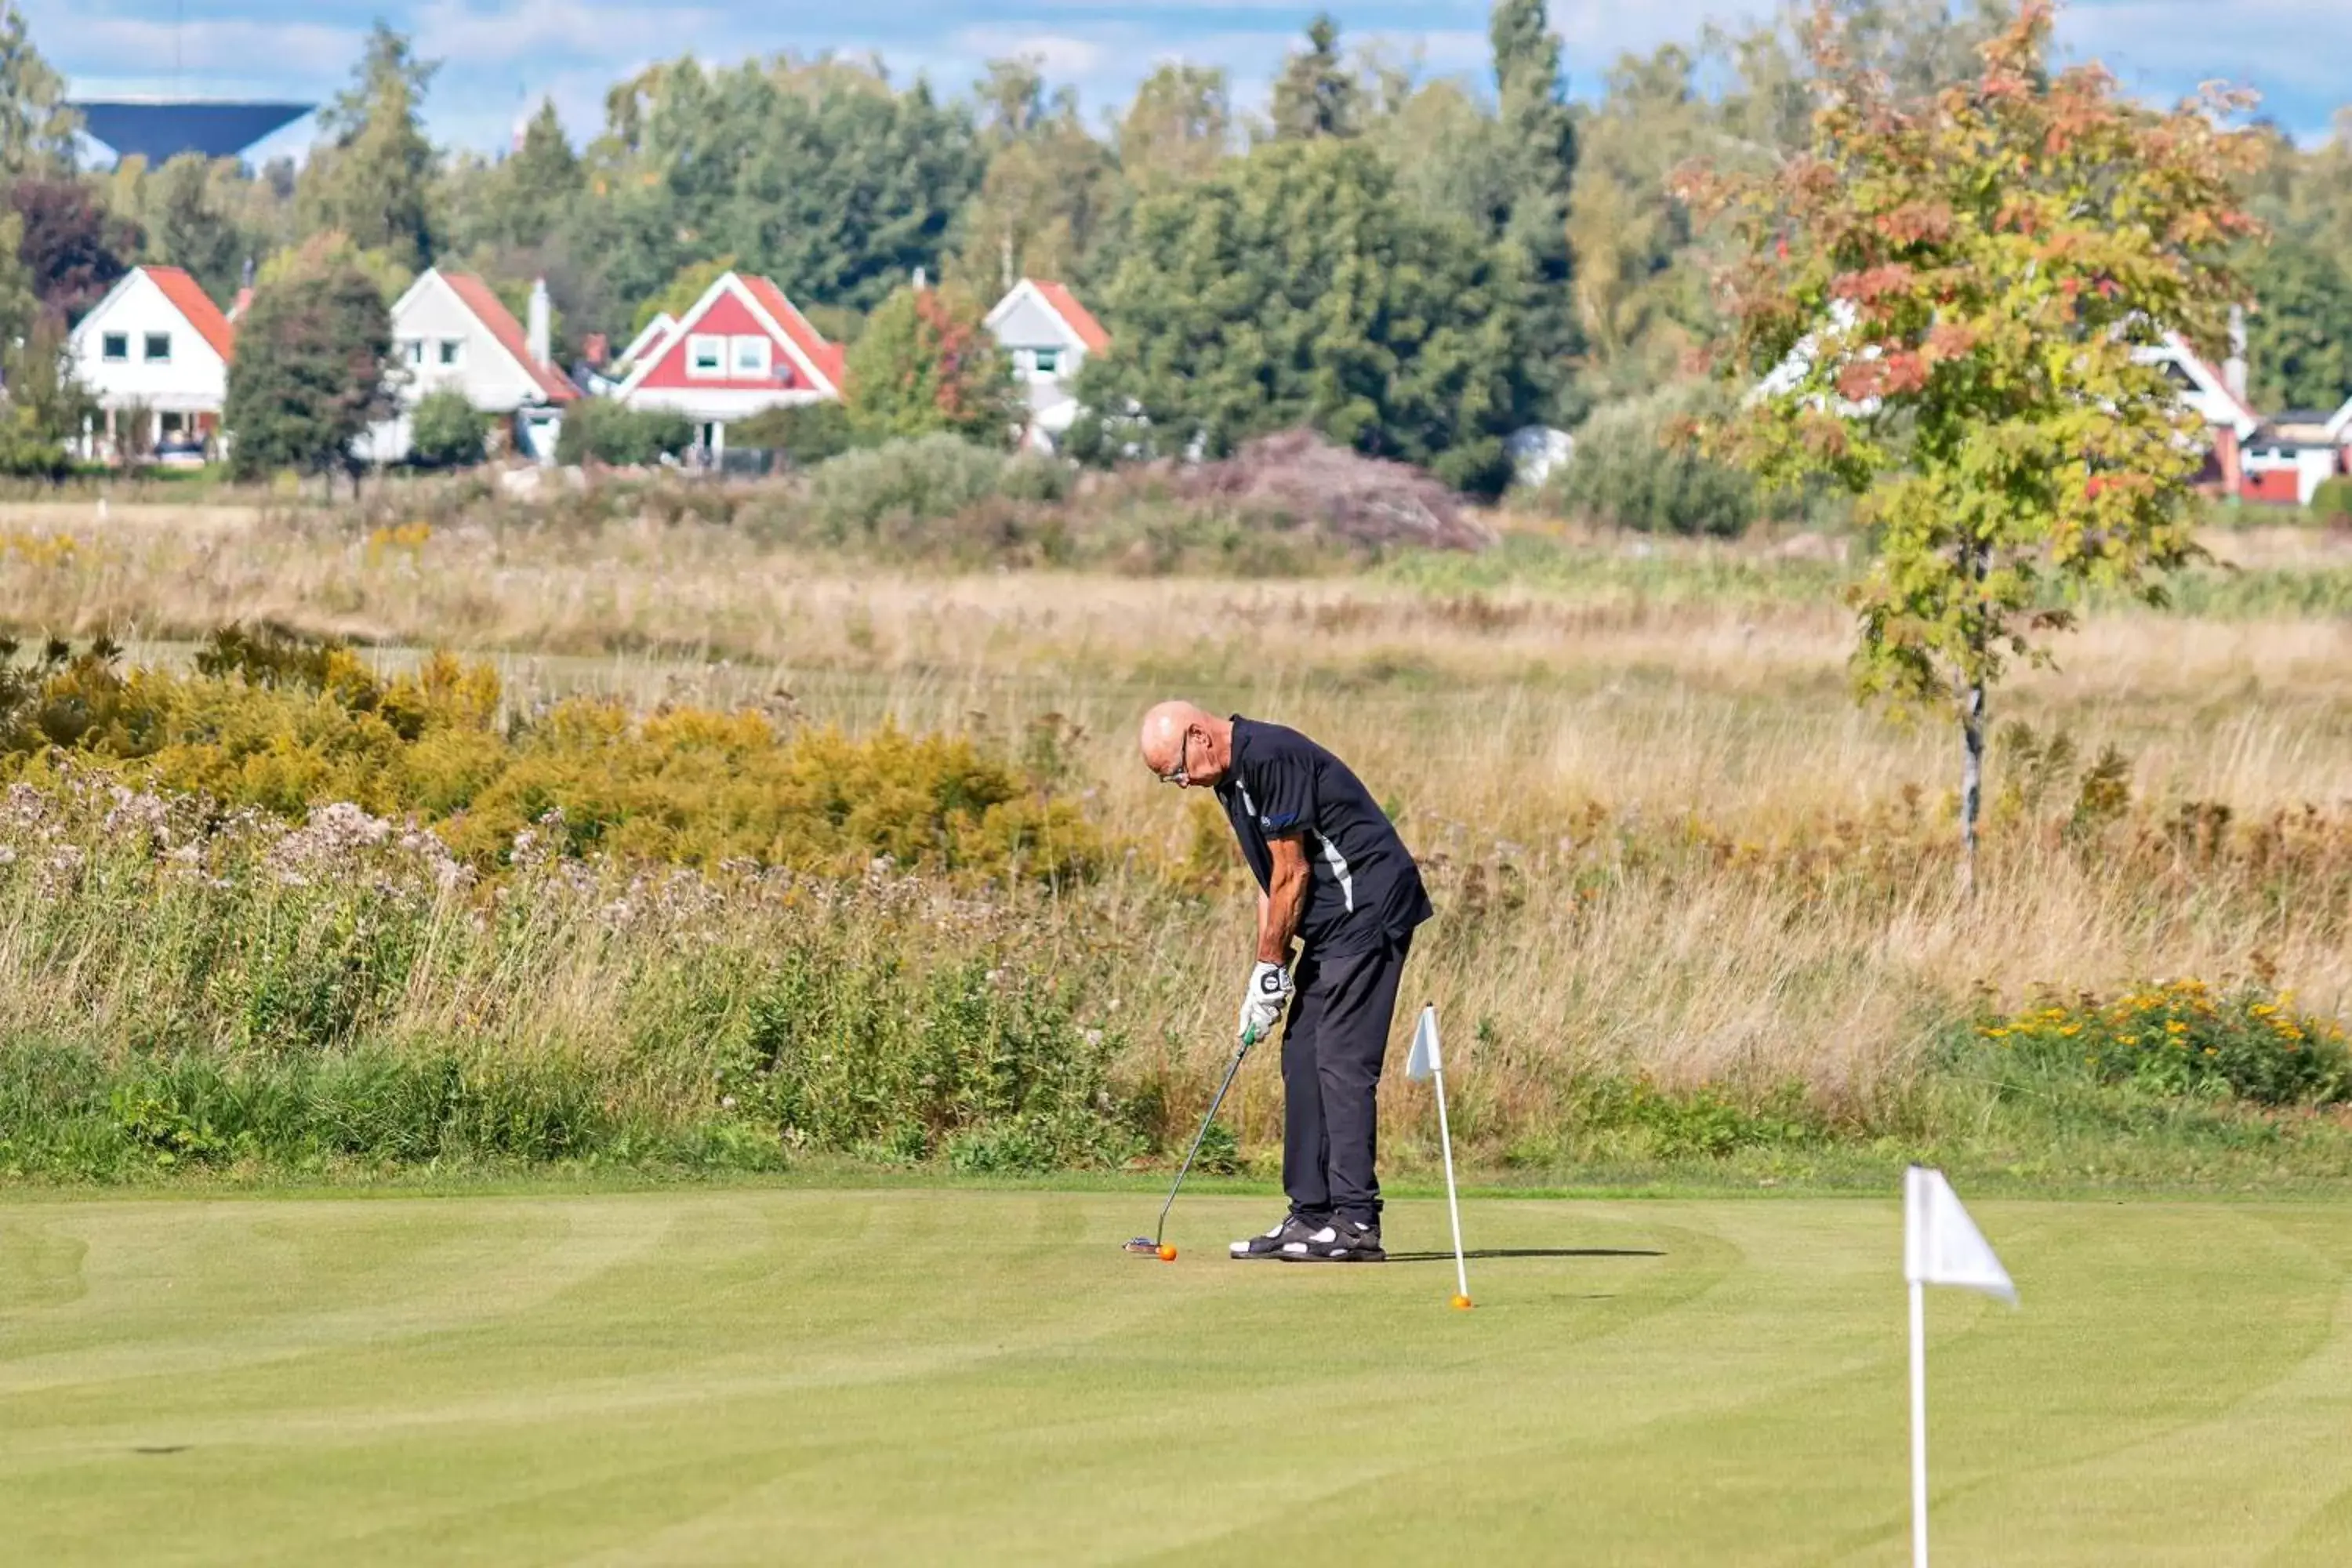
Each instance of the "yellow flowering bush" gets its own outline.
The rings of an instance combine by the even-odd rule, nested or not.
[[[738,860],[807,872],[860,875],[871,862],[991,879],[1059,880],[1087,876],[1104,858],[1100,835],[1070,802],[1018,766],[961,738],[884,730],[860,738],[828,730],[782,730],[762,712],[677,708],[641,716],[605,700],[574,698],[534,717],[504,721],[496,671],[436,654],[411,675],[381,679],[349,649],[226,628],[198,656],[194,674],[153,668],[118,668],[118,651],[103,644],[78,656],[54,644],[28,666],[0,660],[0,779],[51,784],[67,773],[100,771],[129,786],[258,808],[292,822],[331,802],[428,825],[462,859],[485,871],[501,864],[525,828],[554,833],[557,851],[705,867]]]
[[[2168,1095],[2224,1094],[2271,1106],[2338,1103],[2352,1096],[2352,1053],[2340,1023],[2295,1010],[2293,995],[2253,984],[2220,993],[2200,979],[2179,979],[2104,999],[2087,993],[2067,997],[2046,993],[2022,1012],[1981,1020],[1978,1035],[1998,1055],[2022,1067],[2087,1076]]]

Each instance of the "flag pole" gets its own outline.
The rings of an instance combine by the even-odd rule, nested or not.
[[[1909,1285],[1909,1357],[1912,1474],[1913,1551],[1914,1568],[1927,1568],[1927,1494],[1924,1306],[1924,1283],[1915,1279]]]
[[[1433,1073],[1441,1126],[1441,1138],[1447,1186],[1449,1208],[1457,1267],[1458,1296],[1467,1300],[1466,1260],[1463,1246],[1454,1170],[1452,1159],[1442,1065]]]

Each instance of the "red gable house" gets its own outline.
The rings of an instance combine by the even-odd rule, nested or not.
[[[730,272],[717,280],[657,343],[641,353],[614,395],[630,406],[675,410],[697,425],[699,443],[713,455],[723,453],[726,426],[772,407],[840,399],[846,383],[843,349],[824,340],[770,279]]]

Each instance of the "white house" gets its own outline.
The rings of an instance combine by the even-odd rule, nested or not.
[[[234,350],[234,328],[193,277],[179,268],[147,265],[130,271],[76,326],[68,342],[76,378],[96,396],[102,416],[81,443],[85,457],[110,458],[134,448],[163,455],[205,452],[218,437],[228,367]],[[134,416],[145,421],[145,430],[134,433],[126,421]]]
[[[1106,330],[1065,285],[1048,280],[1024,279],[988,313],[984,324],[1013,360],[1014,374],[1025,389],[1030,415],[1024,444],[1048,448],[1069,429],[1078,411],[1074,390],[1077,373],[1089,355],[1108,352],[1111,341]]]
[[[2178,333],[2166,331],[2157,342],[2133,350],[2135,362],[2161,370],[2185,408],[2203,424],[2208,446],[2207,467],[2200,484],[2221,494],[2256,500],[2292,499],[2298,484],[2316,484],[2297,475],[2309,468],[2310,459],[2290,450],[2275,450],[2261,460],[2249,460],[2248,446],[2264,424],[2249,401],[2243,312],[2232,312],[2231,356],[2216,367]],[[1813,373],[1820,350],[1820,333],[1806,333],[1788,356],[1761,380],[1752,395],[1786,395]],[[1851,332],[1860,317],[1852,302],[1839,298],[1829,304],[1830,323],[1835,332]],[[1868,415],[1876,409],[1876,398],[1851,402],[1833,398],[1838,413]],[[1867,360],[1881,357],[1875,344],[1864,347],[1858,357]],[[2281,471],[2265,479],[2261,472],[2264,465]]]
[[[446,388],[462,392],[476,410],[507,418],[513,449],[544,463],[552,463],[563,408],[581,395],[572,381],[552,361],[550,350],[551,311],[543,280],[533,284],[528,329],[518,322],[488,283],[475,275],[428,269],[396,301],[391,312],[395,366],[402,374],[401,415],[370,433],[361,455],[382,462],[405,458],[411,447],[410,413],[425,396]]]
[[[695,424],[697,445],[714,458],[724,456],[727,426],[771,408],[841,399],[846,378],[844,350],[822,337],[770,279],[730,272],[714,281],[700,299],[657,340],[632,345],[629,373],[614,396],[629,406],[676,411]]]

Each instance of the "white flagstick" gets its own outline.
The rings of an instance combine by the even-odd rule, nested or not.
[[[1407,1068],[1410,1079],[1433,1079],[1440,1118],[1442,1148],[1447,1184],[1450,1217],[1457,1265],[1457,1306],[1466,1306],[1469,1301],[1466,1280],[1466,1259],[1463,1245],[1456,1185],[1451,1152],[1442,1062],[1434,1005],[1427,1004],[1417,1026]]]
[[[1926,1401],[1926,1356],[1924,1318],[1924,1284],[1915,1280],[1908,1287],[1910,1337],[1909,1361],[1911,1416],[1913,1555],[1915,1568],[1927,1568],[1927,1490]]]
[[[1915,1165],[1906,1170],[1905,1188],[1906,1274],[1909,1293],[1913,1539],[1914,1568],[1927,1568],[1927,1499],[1924,1289],[1928,1283],[1973,1289],[2016,1305],[2018,1295],[2006,1270],[1940,1171]]]

